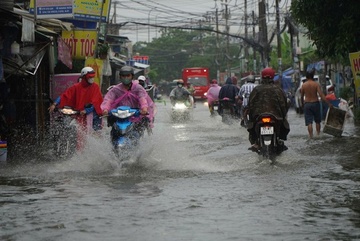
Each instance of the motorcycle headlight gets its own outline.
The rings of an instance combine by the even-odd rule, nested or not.
[[[112,115],[118,118],[122,119],[127,118],[135,114],[135,112],[131,112],[128,110],[119,110],[112,112]]]
[[[183,103],[176,103],[174,107],[174,109],[179,110],[183,110],[187,108],[185,104]]]

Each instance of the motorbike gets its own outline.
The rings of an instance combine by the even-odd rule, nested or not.
[[[149,125],[150,121],[148,117],[140,114],[140,110],[137,108],[132,108],[128,106],[120,106],[109,111],[108,122],[108,126],[111,126],[110,136],[112,145],[115,152],[118,156],[123,158],[138,146],[140,140],[144,135],[145,130],[147,130],[149,134],[151,133]]]
[[[171,117],[172,121],[186,121],[190,120],[191,116],[191,112],[192,104],[188,101],[181,101],[177,100],[173,105],[171,111]]]
[[[258,138],[257,142],[259,146],[258,154],[263,156],[264,158],[270,160],[273,164],[276,156],[281,154],[283,151],[287,149],[284,144],[282,140],[279,139],[280,132],[282,123],[282,119],[278,118],[272,114],[268,113],[263,113],[257,117],[255,124],[255,128],[256,134]]]
[[[52,133],[54,153],[56,157],[67,158],[74,154],[76,150],[77,142],[77,123],[75,118],[80,112],[73,109],[70,107],[66,106],[61,109],[57,109],[58,114],[54,118],[54,128],[52,128],[53,133]]]
[[[242,127],[247,128],[247,127],[249,123],[249,116],[248,114],[249,110],[248,106],[244,106],[240,107],[242,108],[242,114],[240,124]]]
[[[236,118],[236,104],[234,100],[228,98],[224,98],[219,100],[219,105],[218,112],[221,117],[222,115],[222,122],[227,124],[231,124],[233,119]]]
[[[219,107],[219,100],[214,100],[216,101],[213,101],[210,107],[210,114],[212,117],[215,116],[218,111]]]

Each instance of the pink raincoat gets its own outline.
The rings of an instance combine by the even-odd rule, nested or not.
[[[219,90],[220,92],[221,87],[217,84],[211,84],[206,96],[207,98],[208,103],[209,107],[215,100],[218,100]]]
[[[153,121],[155,113],[155,105],[154,103],[144,88],[139,84],[133,81],[129,91],[122,83],[116,85],[107,92],[100,107],[103,111],[108,110],[109,111],[120,106],[129,106],[132,108],[137,108],[141,109],[143,108],[147,108],[149,113],[148,117],[151,121],[150,126],[153,127]]]

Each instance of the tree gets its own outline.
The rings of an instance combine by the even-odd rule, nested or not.
[[[318,0],[314,1],[306,0],[292,0],[291,9],[291,14],[297,23],[301,24],[308,29],[307,35],[314,43],[317,49],[318,54],[322,57],[327,57],[333,59],[340,59],[338,58],[348,59],[349,52],[355,52],[360,50],[360,11],[360,0]]]
[[[193,31],[176,29],[161,29],[161,37],[154,39],[149,43],[138,43],[134,45],[133,52],[138,52],[142,55],[146,55],[150,56],[149,61],[151,65],[151,69],[156,69],[157,76],[157,80],[164,80],[171,81],[175,79],[181,78],[181,72],[184,67],[207,67],[210,69],[212,77],[216,77],[216,71],[214,57],[216,53],[216,45],[215,36],[198,30]]]
[[[284,70],[288,68],[292,67],[293,63],[292,56],[292,48],[289,35],[287,34],[283,34],[281,39],[282,39],[281,47],[282,57],[282,69]],[[278,63],[277,50],[276,48],[272,48],[270,55],[271,60],[270,61],[270,67],[271,65],[274,69],[278,69]]]

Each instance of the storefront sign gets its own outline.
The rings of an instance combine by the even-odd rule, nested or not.
[[[85,59],[86,57],[90,57],[94,56],[95,47],[97,32],[94,30],[76,30],[72,31],[62,31],[62,37],[65,42],[71,49],[71,56],[75,59]]]
[[[351,66],[352,71],[354,79],[355,88],[358,99],[360,96],[360,52],[353,52],[355,53],[350,53],[349,55]]]
[[[37,16],[39,18],[73,18],[78,20],[99,22],[100,15],[102,15],[102,22],[106,22],[108,18],[109,9],[111,0],[58,0],[54,1],[44,0],[36,0]],[[30,0],[30,13],[34,13],[34,0]],[[103,7],[102,5],[102,1],[104,1]],[[103,9],[102,14],[101,13],[101,9]]]
[[[96,59],[92,57],[88,57],[85,62],[85,66],[88,66],[93,68],[96,74],[94,80],[95,78],[94,82],[101,86],[102,80],[103,64],[103,60],[99,59]]]
[[[38,19],[55,18],[72,18],[73,16],[73,0],[59,0],[55,1],[43,0],[36,0],[36,10],[37,17]],[[34,10],[35,4],[34,0],[30,0],[30,13],[34,13]]]
[[[76,83],[77,83],[80,76],[80,73],[72,73],[70,74],[57,74],[53,76],[52,83],[52,91],[51,98],[54,100],[59,96],[67,89]]]
[[[108,16],[110,4],[110,0],[75,0],[75,5],[74,18],[78,20],[91,21],[99,21],[100,15],[102,15],[102,19],[101,21],[106,23]],[[102,14],[101,13],[101,9],[103,8]],[[102,7],[102,2],[104,2],[103,6]]]

